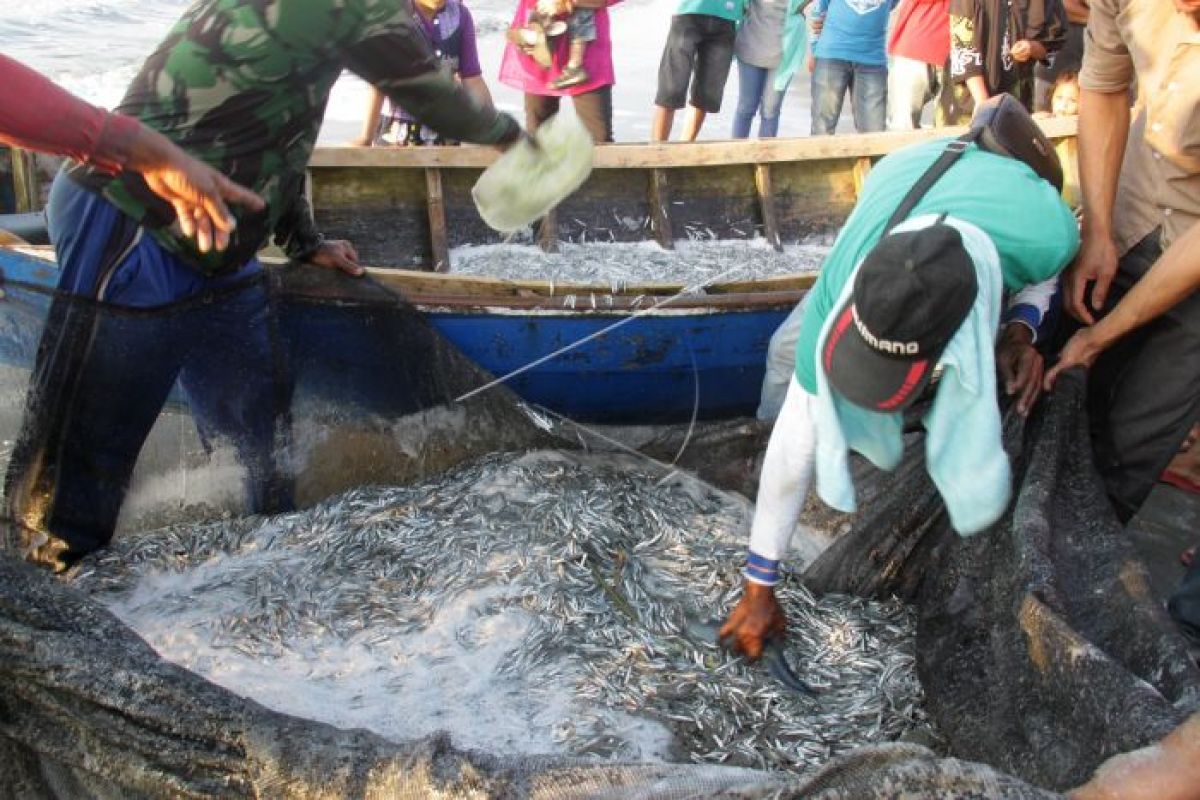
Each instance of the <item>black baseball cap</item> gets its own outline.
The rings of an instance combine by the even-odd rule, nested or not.
[[[930,381],[937,360],[971,311],[978,289],[973,261],[965,250],[959,230],[940,221],[928,227],[885,235],[865,258],[855,278],[854,288],[847,303],[838,310],[820,355],[831,387],[858,406],[881,412],[899,411],[915,400]]]

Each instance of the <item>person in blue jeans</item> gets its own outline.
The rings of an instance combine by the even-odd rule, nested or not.
[[[811,93],[812,135],[830,135],[836,131],[846,93],[850,92],[855,129],[859,132],[883,131],[886,126],[887,80],[886,35],[889,15],[897,0],[819,0],[812,16],[813,43],[810,61],[812,72]]]
[[[812,0],[749,0],[745,20],[738,31],[735,47],[739,78],[739,94],[732,127],[732,138],[748,138],[755,115],[760,117],[759,136],[763,138],[775,137],[778,133],[780,112],[784,96],[791,79],[803,58],[806,47],[806,26],[803,13]]]

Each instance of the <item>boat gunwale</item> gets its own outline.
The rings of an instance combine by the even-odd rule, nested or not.
[[[710,140],[695,142],[647,142],[598,144],[594,150],[594,169],[660,169],[762,164],[847,159],[881,156],[913,143],[960,135],[968,129],[964,126],[901,131],[807,137],[731,140]],[[484,169],[500,156],[499,150],[484,146],[459,145],[455,146],[389,147],[322,146],[314,148],[308,168],[365,168]],[[1077,119],[1073,117],[1053,117],[1036,120],[1051,141],[1076,136]]]
[[[648,295],[630,297],[615,295],[558,295],[551,297],[470,297],[459,295],[403,295],[403,299],[423,312],[517,314],[553,317],[598,317],[640,314],[659,317],[719,313],[755,312],[794,307],[807,293],[803,288],[778,291],[720,295],[682,295],[658,298]],[[290,300],[315,304],[333,301],[350,305],[369,304],[373,301],[341,300],[321,294],[289,293]]]
[[[388,290],[394,291],[416,306],[473,309],[488,307],[522,309],[551,309],[559,311],[625,311],[663,307],[669,301],[672,309],[704,309],[764,308],[797,302],[816,280],[818,272],[803,272],[752,280],[718,283],[702,288],[703,294],[684,293],[689,287],[673,283],[624,284],[616,292],[610,284],[565,283],[542,280],[513,280],[473,275],[368,267],[367,274]],[[46,245],[0,246],[0,252],[8,250],[44,263],[47,268],[58,270],[53,247]],[[335,293],[298,291],[290,294],[296,298],[307,298],[315,302],[339,301]],[[263,264],[273,268],[289,269],[286,259],[262,257]],[[597,298],[598,306],[592,307],[592,298]]]

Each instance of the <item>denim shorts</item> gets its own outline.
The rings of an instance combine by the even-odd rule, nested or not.
[[[719,111],[733,57],[736,34],[736,27],[733,21],[705,14],[674,15],[660,64],[656,105],[673,109],[683,109],[690,81],[691,87],[690,104],[710,114]]]
[[[568,33],[571,39],[589,42],[595,41],[597,34],[597,27],[595,19],[595,11],[591,9],[576,9],[567,16]]]

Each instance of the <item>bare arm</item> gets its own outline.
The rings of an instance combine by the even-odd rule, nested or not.
[[[985,79],[981,75],[976,75],[966,79],[966,85],[971,95],[976,106],[980,105],[990,97],[986,87]]]
[[[1110,758],[1099,767],[1089,783],[1070,792],[1069,796],[1074,800],[1197,800],[1200,796],[1200,713],[1192,715],[1158,744]]]
[[[1085,0],[1064,0],[1063,4],[1069,21],[1076,24],[1086,24],[1088,20],[1090,12],[1090,7]]]
[[[1082,329],[1072,336],[1064,348],[1059,362],[1046,377],[1046,387],[1050,388],[1060,372],[1075,366],[1090,366],[1102,352],[1123,336],[1161,315],[1189,296],[1200,288],[1200,224],[1193,224],[1181,237],[1174,241],[1152,267],[1105,317],[1091,327]]]
[[[462,84],[469,94],[484,108],[493,108],[493,102],[487,85],[481,75],[462,79]]]
[[[151,191],[172,205],[182,234],[196,239],[199,252],[225,248],[236,223],[226,204],[235,203],[256,211],[264,206],[262,198],[193,157],[158,132],[132,118],[108,113],[74,96],[45,77],[18,62],[0,55],[0,142],[75,158],[113,175],[125,169],[140,173]]]
[[[384,96],[376,87],[370,86],[366,111],[362,130],[358,139],[351,143],[358,146],[368,147],[373,144],[378,127]]]
[[[1083,196],[1082,242],[1079,256],[1067,272],[1064,287],[1066,309],[1077,319],[1088,324],[1095,322],[1092,312],[1101,310],[1116,270],[1118,256],[1112,234],[1112,224],[1117,184],[1130,127],[1128,96],[1125,91],[1104,93],[1081,88],[1078,132],[1080,183]],[[1094,281],[1090,311],[1085,301],[1086,286]]]

